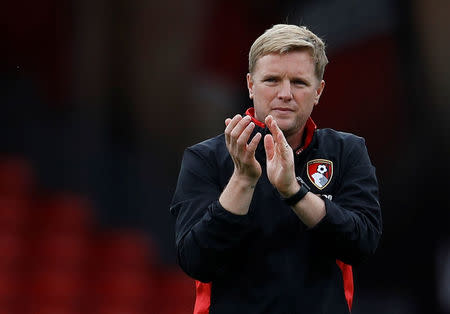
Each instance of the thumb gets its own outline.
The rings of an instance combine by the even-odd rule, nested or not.
[[[274,141],[272,135],[268,134],[264,137],[264,145],[266,153],[267,159],[270,160],[273,158],[274,154]]]

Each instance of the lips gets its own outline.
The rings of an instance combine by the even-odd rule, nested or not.
[[[289,108],[281,107],[276,107],[272,109],[273,111],[288,112],[292,112],[293,110]]]

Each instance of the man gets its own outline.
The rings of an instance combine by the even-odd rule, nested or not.
[[[323,75],[327,60],[323,41],[306,28],[292,25],[275,25],[256,40],[250,49],[247,79],[249,94],[255,106],[247,111],[245,116],[238,115],[225,120],[226,129],[223,134],[188,148],[185,152],[171,210],[176,217],[176,241],[179,264],[186,273],[196,279],[197,297],[194,313],[350,313],[353,295],[352,266],[375,252],[382,230],[377,181],[363,139],[354,135],[327,129],[318,129],[310,117],[313,107],[317,105],[325,86]]]

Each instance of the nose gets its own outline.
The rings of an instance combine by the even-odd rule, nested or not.
[[[280,99],[284,101],[288,101],[292,99],[293,97],[291,90],[291,85],[289,80],[283,80],[279,86],[278,97]]]

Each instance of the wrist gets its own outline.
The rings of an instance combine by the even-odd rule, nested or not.
[[[306,183],[300,178],[302,177],[296,177],[298,187],[300,188],[293,194],[286,196],[281,195],[284,202],[290,206],[293,206],[303,199],[310,190],[310,189]]]
[[[259,177],[252,177],[240,174],[239,173],[235,171],[232,175],[229,182],[231,182],[237,186],[244,188],[249,187],[254,188],[259,179]]]
[[[288,188],[282,191],[279,191],[280,195],[284,198],[288,198],[292,196],[298,192],[299,191],[301,187],[297,180],[295,180]]]
[[[219,198],[219,202],[225,210],[237,215],[246,215],[248,212],[255,188],[258,179],[253,179],[233,173],[228,183]]]

